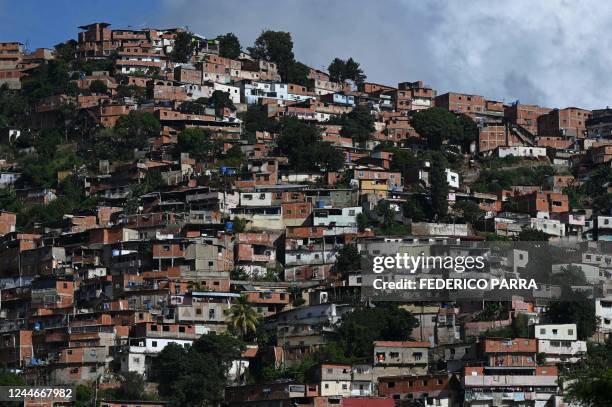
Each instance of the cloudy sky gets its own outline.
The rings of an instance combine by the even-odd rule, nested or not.
[[[480,94],[488,98],[509,102],[517,100],[552,107],[574,106],[596,108],[612,105],[612,77],[609,69],[612,65],[612,2],[601,1],[521,0],[497,2],[481,0],[385,0],[376,2],[369,0],[251,0],[237,1],[183,0],[80,0],[57,0],[50,2],[0,0],[0,41],[19,40],[31,48],[48,46],[76,36],[76,26],[100,20],[110,22],[115,28],[148,26],[157,27],[182,26],[209,37],[228,32],[237,33],[244,47],[251,44],[263,29],[290,31],[293,35],[296,58],[312,67],[325,68],[334,57],[352,57],[358,61],[371,81],[392,84],[402,81],[422,80],[442,93],[449,91]]]

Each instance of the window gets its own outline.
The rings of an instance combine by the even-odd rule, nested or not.
[[[157,331],[158,329],[157,325],[151,325],[151,331]]]
[[[157,347],[157,341],[152,341],[151,345],[153,346],[151,347]]]
[[[416,361],[417,359],[417,361],[422,359],[422,353],[420,352],[416,352],[412,354],[414,355],[413,356]]]
[[[395,388],[395,382],[393,382],[389,381],[387,387],[390,388]]]
[[[209,319],[214,319],[215,317],[215,311],[214,309],[210,309],[209,312]]]
[[[169,330],[169,326],[165,325],[162,327],[162,328],[164,332],[168,332]]]
[[[557,329],[553,329],[552,331],[553,335],[557,335],[558,334],[558,330]]]
[[[573,329],[568,329],[568,335],[573,335],[574,331],[573,333]]]
[[[389,356],[392,358],[399,358],[399,352],[390,352]]]
[[[540,334],[543,335],[547,334],[546,333],[546,329],[545,328],[541,328],[540,330]]]

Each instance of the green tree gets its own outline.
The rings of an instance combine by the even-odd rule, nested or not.
[[[12,387],[19,386],[27,386],[27,384],[23,378],[13,373],[8,371],[3,368],[0,372],[0,386],[8,386]],[[20,402],[12,402],[7,401],[3,402],[0,402],[0,405],[5,406],[20,406],[23,404]]]
[[[385,200],[380,200],[377,204],[375,210],[379,218],[379,222],[383,230],[391,227],[395,222],[395,212],[390,206],[389,202]]]
[[[115,62],[112,57],[107,58],[81,60],[75,61],[75,68],[85,72],[87,75],[91,75],[95,71],[106,71],[112,74],[114,69]]]
[[[264,105],[249,105],[246,111],[242,116],[246,132],[254,135],[256,131],[266,131],[272,133],[278,132],[279,123],[268,116],[267,107]]]
[[[237,280],[244,281],[249,280],[249,275],[244,267],[235,267],[230,273],[230,278],[233,280]]]
[[[122,375],[124,376],[119,389],[119,392],[122,400],[142,400],[143,396],[145,392],[145,381],[142,375],[135,372],[128,372]]]
[[[277,64],[284,63],[293,60],[293,41],[289,32],[267,30],[262,32],[255,42],[253,47],[249,47],[248,50],[253,58],[276,62]]]
[[[160,395],[169,399],[177,405],[186,406],[214,406],[223,401],[223,394],[227,381],[227,376],[233,361],[240,359],[244,344],[239,339],[226,335],[203,335],[190,346],[183,346],[175,344],[168,344],[153,361],[153,368],[154,378],[159,384],[158,390]]]
[[[226,313],[227,317],[227,323],[230,330],[241,337],[245,337],[248,334],[256,331],[259,320],[259,316],[255,310],[249,303],[246,295],[241,295]]]
[[[31,100],[35,101],[59,93],[67,93],[70,89],[74,90],[74,84],[70,84],[68,72],[69,67],[66,62],[59,60],[51,60],[41,64],[36,67],[29,70],[28,75],[22,81],[22,94]]]
[[[435,150],[440,149],[444,141],[454,138],[459,137],[463,130],[453,113],[443,108],[434,107],[429,109],[422,110],[414,114],[412,118],[412,125],[416,132],[427,141],[429,148]]]
[[[429,218],[427,209],[427,204],[423,202],[422,198],[418,195],[414,195],[408,197],[402,205],[403,216],[410,219],[414,222],[421,222],[425,221]]]
[[[339,58],[335,58],[328,67],[328,71],[330,76],[330,80],[334,82],[344,82],[346,76],[345,72],[346,70],[345,61]]]
[[[521,167],[514,169],[502,169],[496,168],[483,170],[477,182],[473,184],[473,189],[478,192],[496,192],[502,189],[508,189],[513,185],[523,185],[544,186],[548,177],[555,174],[555,169],[551,166],[537,166],[533,167]]]
[[[508,316],[508,311],[506,307],[499,302],[491,301],[487,302],[484,308],[475,318],[475,320],[480,321],[492,321],[506,319]]]
[[[206,161],[217,146],[211,138],[211,133],[200,128],[188,128],[179,133],[177,140],[177,145],[180,152],[189,153],[191,157],[199,161]]]
[[[366,106],[359,105],[346,114],[341,117],[341,121],[342,127],[340,132],[341,136],[353,139],[356,143],[364,143],[369,140],[371,135],[374,130],[374,119],[369,110]]]
[[[432,210],[435,215],[440,219],[445,219],[448,211],[448,196],[449,190],[446,173],[446,165],[442,155],[437,155],[431,162],[432,167],[430,173],[431,196]]]
[[[328,71],[330,75],[330,79],[335,82],[344,82],[347,80],[351,80],[357,85],[361,84],[365,81],[366,77],[359,65],[353,58],[349,58],[345,61],[339,58],[335,58],[328,67]]]
[[[246,156],[242,151],[239,145],[235,145],[228,149],[224,155],[223,159],[218,161],[218,165],[224,165],[222,166],[239,168],[246,162]]]
[[[449,139],[449,142],[460,146],[464,152],[469,152],[470,145],[477,140],[479,134],[479,130],[477,125],[475,121],[469,116],[464,114],[460,114],[456,119],[458,123],[460,130],[452,134]]]
[[[105,94],[109,91],[108,90],[107,84],[100,80],[95,80],[90,83],[89,89],[92,93]]]
[[[217,110],[228,108],[232,110],[236,110],[236,108],[230,97],[230,93],[219,90],[215,90],[208,101],[209,105],[213,107]]]
[[[76,397],[75,406],[78,407],[86,407],[91,406],[93,399],[93,392],[91,387],[87,385],[83,384],[79,384],[75,389],[75,399]]]
[[[560,268],[561,272],[552,275],[551,284],[573,286],[580,286],[587,285],[587,280],[584,273],[581,268],[575,265],[570,264],[570,265]]]
[[[23,122],[30,110],[27,99],[17,91],[9,89],[7,84],[0,85],[0,116],[6,126],[19,124]]]
[[[405,181],[413,174],[418,170],[419,164],[419,160],[416,155],[412,151],[408,150],[402,150],[395,148],[391,148],[390,150],[393,154],[391,160],[390,169],[394,171],[399,171]]]
[[[369,224],[369,220],[367,216],[363,213],[359,213],[356,218],[359,233],[360,232],[364,232],[366,228],[367,228]]]
[[[60,43],[54,46],[56,58],[60,59],[66,63],[70,63],[76,59],[76,53],[78,44],[76,40],[71,39],[64,43]]]
[[[472,201],[457,201],[453,206],[454,209],[459,211],[462,215],[462,218],[467,222],[474,224],[483,218],[485,211],[481,210],[478,204]]]
[[[135,85],[128,85],[120,84],[117,88],[117,96],[121,98],[126,98],[124,97],[133,98],[140,101],[146,99],[146,89]]]
[[[564,286],[562,289],[562,300],[556,301],[550,304],[545,314],[547,319],[552,323],[566,324],[573,323],[577,323],[577,332],[579,339],[585,340],[592,336],[597,326],[597,320],[595,316],[595,308],[593,302],[580,292],[573,292],[570,287]]]
[[[219,54],[221,57],[233,59],[238,59],[240,55],[241,51],[241,46],[238,38],[235,34],[230,32],[217,38],[219,42]]]
[[[513,334],[512,336],[516,338],[530,338],[529,325],[529,320],[528,315],[521,313],[515,315],[512,321],[512,326]]]
[[[127,148],[136,148],[140,149],[147,145],[148,139],[159,136],[161,128],[160,122],[152,113],[148,112],[131,111],[126,115],[120,116],[114,129],[122,138],[123,145]]]
[[[7,370],[2,369],[0,372],[0,386],[25,386],[26,384],[25,380],[20,376]]]
[[[586,407],[608,407],[612,406],[612,400],[609,398],[612,393],[612,368],[597,373],[593,372],[588,372],[579,376],[575,377],[575,381],[571,382],[567,389],[565,398],[569,401],[575,402],[578,405]]]
[[[71,175],[62,181],[58,188],[58,197],[46,205],[41,205],[33,206],[23,213],[22,221],[29,225],[35,222],[40,222],[49,224],[58,222],[62,220],[64,214],[68,214],[80,211],[91,209],[96,206],[96,197],[86,197],[83,186],[75,176]]]
[[[234,233],[241,233],[245,231],[248,223],[248,220],[242,218],[236,217],[235,217],[232,222],[233,222],[233,229]]]
[[[44,188],[48,188],[56,186],[57,182],[57,171],[72,170],[79,167],[83,164],[83,160],[76,154],[72,151],[65,151],[60,154],[57,149],[61,137],[57,131],[50,131],[42,133],[45,134],[33,142],[37,150],[37,154],[31,154],[20,157],[18,161],[22,172],[22,180],[31,185]]]
[[[364,307],[359,308],[344,316],[342,323],[335,334],[330,337],[331,344],[328,349],[334,347],[334,358],[328,361],[332,362],[346,362],[371,361],[373,353],[373,342],[381,340],[396,341],[402,341],[410,339],[411,331],[418,326],[418,320],[409,312],[392,304],[384,304],[372,308]]]
[[[521,231],[517,237],[517,240],[522,241],[548,241],[550,236],[542,231],[530,228],[526,228]]]
[[[192,101],[186,101],[182,103],[179,107],[179,111],[190,114],[197,114],[201,115],[205,114],[207,106],[211,105],[209,98],[202,97]],[[216,101],[218,100],[221,108],[222,104],[226,99],[221,95],[217,94]],[[223,93],[225,92],[219,91],[214,91]]]
[[[305,302],[304,298],[302,296],[302,291],[300,287],[296,285],[291,285],[288,287],[288,291],[290,295],[292,306],[297,307],[298,307],[304,304]],[[258,341],[259,339],[259,334],[258,336]]]
[[[284,78],[286,82],[308,87],[311,85],[311,81],[308,77],[310,72],[310,68],[306,65],[298,61],[293,61],[288,64]]]
[[[287,117],[282,119],[280,124],[281,134],[278,139],[278,147],[281,153],[287,156],[293,168],[298,171],[318,170],[335,171],[342,167],[344,161],[344,157],[343,153],[322,141],[320,131],[316,126],[306,123],[294,118]]]
[[[347,272],[351,272],[355,271],[360,270],[361,266],[361,257],[359,253],[356,245],[352,244],[347,244],[339,251],[336,263],[336,268],[338,273],[343,274]]]
[[[366,77],[361,68],[360,69],[360,64],[356,62],[353,58],[348,58],[345,64],[345,71],[346,79],[352,80],[355,84],[360,85],[365,81]]]
[[[16,195],[14,189],[0,189],[0,210],[18,213],[23,209],[21,202],[17,200]]]
[[[187,32],[179,32],[176,36],[174,43],[173,49],[171,55],[172,60],[177,62],[184,63],[189,62],[192,54],[195,48],[195,42],[191,34]]]
[[[573,365],[571,369],[563,371],[561,376],[562,382],[569,382],[564,393],[564,400],[573,404],[587,407],[612,406],[612,402],[609,395],[612,394],[612,340],[608,339],[604,344],[589,343],[586,358],[578,364]]]
[[[283,81],[287,81],[289,71],[294,63],[293,43],[291,35],[289,32],[267,30],[262,32],[255,42],[253,47],[249,47],[248,50],[252,57],[258,59],[275,62],[279,72]]]
[[[62,144],[63,138],[62,134],[56,129],[46,129],[41,132],[35,139],[33,143],[39,158],[45,161],[52,160],[55,156],[58,146]]]

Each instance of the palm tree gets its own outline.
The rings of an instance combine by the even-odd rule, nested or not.
[[[249,304],[247,296],[241,295],[231,307],[225,313],[229,316],[227,320],[229,326],[232,331],[239,334],[243,337],[250,332],[255,332],[259,321],[259,315]]]

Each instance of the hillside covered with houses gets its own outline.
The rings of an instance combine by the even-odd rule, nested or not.
[[[99,22],[75,28],[75,37],[53,47],[31,50],[19,42],[0,42],[0,385],[62,385],[76,388],[76,406],[116,406],[399,407],[514,406],[518,407],[611,406],[612,372],[612,109],[506,103],[459,91],[441,93],[417,77],[390,84],[371,83],[357,60],[334,58],[325,72],[295,58],[291,33],[266,30],[250,46],[229,32],[210,39],[184,29],[123,29]],[[383,254],[424,252],[434,244],[446,252],[490,244],[518,244],[510,256],[496,259],[489,272],[505,276],[525,270],[540,286],[503,300],[403,301],[370,301],[361,294],[367,272],[364,259]]]

